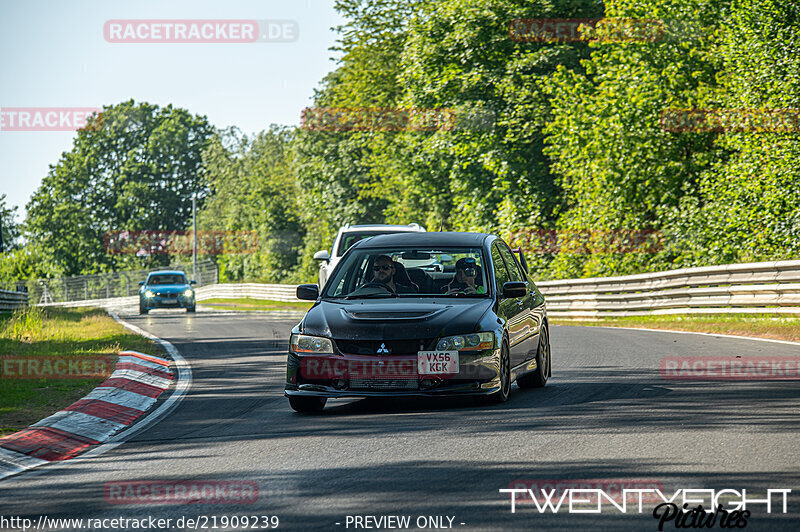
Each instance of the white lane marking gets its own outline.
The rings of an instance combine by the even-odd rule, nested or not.
[[[121,370],[115,370],[109,378],[121,378],[131,380],[163,389],[165,389],[169,387],[173,381],[165,378],[130,369],[123,369]]]
[[[666,329],[656,329],[628,327],[598,326],[590,325],[588,327],[604,328],[609,329],[618,329],[666,333],[681,334],[690,334],[739,339],[769,342],[789,345],[800,346],[800,342],[782,340],[743,336],[714,333],[710,333],[687,331],[682,331]],[[568,325],[560,325],[563,327],[571,327]]]
[[[126,427],[126,425],[81,412],[73,411],[60,411],[32,425],[34,427],[48,427],[57,429],[72,434],[100,442],[104,441],[117,432]]]
[[[104,388],[96,388],[84,397],[84,399],[99,400],[114,404],[131,408],[142,411],[146,411],[157,399],[143,395],[130,391],[112,387],[106,387]]]
[[[168,373],[172,373],[169,367],[160,364],[136,357],[124,355],[120,355],[119,358],[118,363],[124,363],[135,364],[141,366],[159,370]]]
[[[155,341],[161,345],[170,355],[174,364],[178,371],[176,385],[172,394],[155,410],[141,419],[141,421],[111,437],[106,443],[98,445],[86,453],[67,461],[53,462],[63,466],[101,455],[119,446],[134,435],[160,420],[180,404],[190,388],[192,380],[192,373],[190,364],[171,343],[155,336],[121,319],[114,313],[109,311],[110,316],[118,322],[135,333]],[[0,480],[13,475],[17,475],[51,462],[44,461],[39,463],[21,466],[19,470],[8,472],[0,471]]]

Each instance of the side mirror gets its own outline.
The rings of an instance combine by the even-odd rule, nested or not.
[[[513,281],[504,283],[502,297],[505,298],[516,298],[525,297],[527,294],[527,287],[525,283],[517,281]]]
[[[196,283],[196,281],[195,280],[191,280],[190,283],[190,285],[195,285]]]
[[[144,285],[144,281],[139,281],[139,286],[143,286]]]
[[[305,300],[316,301],[319,296],[319,287],[315,284],[302,284],[297,286],[296,293],[296,297],[301,300]]]
[[[320,250],[314,254],[313,258],[316,260],[322,261],[326,261],[330,260],[330,255],[328,251],[326,250]]]

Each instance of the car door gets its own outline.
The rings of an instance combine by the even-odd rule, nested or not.
[[[510,281],[525,282],[527,289],[526,296],[516,300],[520,312],[519,319],[524,324],[520,333],[520,355],[518,359],[512,359],[512,365],[517,365],[535,357],[538,346],[538,334],[539,326],[533,310],[537,306],[536,293],[533,286],[510,250],[504,242],[499,247],[500,252],[506,263]]]
[[[510,280],[507,265],[501,254],[501,246],[496,242],[491,245],[491,255],[498,299],[498,317],[505,321],[508,332],[510,360],[512,367],[522,362],[525,352],[525,347],[523,343],[527,326],[526,322],[527,314],[519,298],[502,298],[503,285]]]

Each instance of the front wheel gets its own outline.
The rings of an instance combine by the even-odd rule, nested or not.
[[[511,383],[510,376],[510,358],[509,349],[507,343],[503,340],[501,349],[499,373],[500,381],[500,390],[485,397],[486,401],[495,404],[507,402],[510,392]]]
[[[289,401],[291,408],[297,412],[303,413],[316,412],[322,411],[328,399],[324,397],[306,396],[289,396]]]
[[[194,305],[190,307],[188,307],[186,308],[187,312],[191,312],[192,313],[196,312],[196,306]]]
[[[517,379],[517,382],[520,388],[539,388],[545,386],[551,373],[551,352],[549,340],[549,332],[546,326],[542,325],[536,357],[537,363],[537,368],[531,373]]]
[[[140,315],[144,315],[148,314],[148,310],[149,311],[140,301],[139,309],[139,313]]]

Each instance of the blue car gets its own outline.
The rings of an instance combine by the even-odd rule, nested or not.
[[[146,281],[139,282],[139,314],[147,314],[151,309],[160,308],[184,308],[189,312],[195,312],[196,308],[195,291],[191,286],[195,284],[194,280],[188,281],[183,271],[157,271],[149,273]]]

